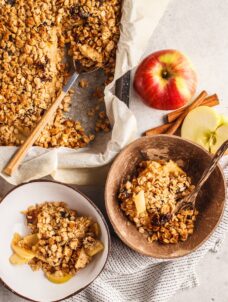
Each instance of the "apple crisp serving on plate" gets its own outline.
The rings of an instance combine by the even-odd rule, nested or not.
[[[147,160],[139,163],[135,175],[128,177],[127,181],[123,182],[120,188],[118,197],[120,202],[120,207],[125,214],[136,226],[139,232],[145,235],[149,242],[158,241],[162,243],[175,243],[187,240],[188,236],[193,233],[194,227],[194,222],[198,213],[197,210],[187,209],[180,210],[177,214],[173,215],[172,212],[179,200],[190,194],[194,187],[191,183],[191,179],[186,174],[174,161],[161,161]]]
[[[102,251],[104,247],[102,242],[98,239],[100,235],[100,228],[97,222],[95,222],[89,217],[83,216],[79,216],[75,210],[69,209],[64,202],[45,202],[45,203],[29,207],[26,212],[22,212],[26,215],[27,225],[32,233],[22,238],[18,233],[14,234],[11,246],[14,253],[10,258],[10,262],[15,265],[20,264],[28,264],[34,271],[42,269],[49,281],[56,283],[62,283],[67,281],[81,269],[91,262],[93,256]]]
[[[69,75],[69,66],[64,61],[67,49],[69,55],[86,67],[102,67],[105,71],[108,83],[113,79],[117,44],[119,39],[119,28],[121,12],[121,0],[38,0],[32,1],[16,0],[10,1],[2,0],[0,6],[0,146],[21,145],[41,118],[45,111],[59,94]],[[84,147],[94,138],[94,134],[87,134],[79,121],[67,119],[64,115],[70,109],[72,90],[65,98],[61,106],[57,111],[52,122],[44,130],[35,145],[47,148],[59,146],[75,148]],[[106,125],[100,129],[107,129]]]

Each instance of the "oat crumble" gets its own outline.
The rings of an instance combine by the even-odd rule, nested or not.
[[[177,164],[172,161],[157,161],[150,160],[146,161],[142,161],[137,168],[136,175],[128,177],[128,180],[121,185],[119,193],[120,206],[125,214],[136,226],[139,232],[145,235],[149,242],[158,241],[162,243],[175,243],[187,240],[188,236],[193,233],[194,227],[194,222],[198,213],[197,210],[187,209],[179,211],[176,215],[172,215],[172,211],[179,200],[190,194],[194,187],[191,183],[191,179],[187,175]]]
[[[32,256],[27,263],[34,271],[42,269],[47,277],[49,275],[57,277],[72,276],[76,274],[79,269],[84,268],[87,264],[91,262],[93,256],[103,250],[103,245],[99,239],[100,233],[99,225],[89,217],[83,216],[79,216],[75,210],[71,210],[64,202],[45,202],[45,203],[29,207],[24,213],[26,215],[27,225],[32,233],[16,242],[16,245],[21,248],[31,252]],[[17,250],[13,247],[13,251],[17,253]],[[14,264],[19,264],[16,262],[12,261],[10,262]],[[19,256],[22,257],[24,250],[21,255],[19,252]]]
[[[14,0],[10,5],[8,1],[2,1],[0,5],[0,138],[0,145],[4,146],[15,145],[21,145],[47,109],[59,94],[69,75],[67,64],[63,64],[64,52],[65,47],[68,47],[70,55],[87,67],[102,66],[106,73],[108,82],[112,80],[115,66],[116,49],[119,38],[119,28],[121,9],[121,0],[38,0],[34,1]],[[59,146],[78,148],[86,146],[90,141],[94,139],[94,135],[86,134],[80,122],[66,119],[63,114],[70,110],[72,90],[65,98],[61,106],[57,111],[50,125],[45,128],[35,145],[47,148]]]

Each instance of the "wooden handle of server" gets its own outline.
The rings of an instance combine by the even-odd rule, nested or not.
[[[18,167],[26,155],[28,151],[28,150],[34,143],[38,138],[43,130],[52,119],[61,103],[63,99],[76,80],[79,74],[75,72],[70,78],[67,83],[58,97],[51,105],[46,112],[42,117],[36,126],[32,131],[30,135],[28,136],[24,142],[19,148],[7,164],[3,171],[6,175],[11,176],[13,173]]]
[[[38,138],[45,127],[53,118],[53,116],[61,103],[61,102],[66,94],[66,93],[62,91],[58,98],[56,100],[49,108],[38,123],[31,133],[26,139],[13,156],[7,164],[3,171],[6,175],[11,176],[13,173],[18,167],[26,155],[28,150],[34,143]]]

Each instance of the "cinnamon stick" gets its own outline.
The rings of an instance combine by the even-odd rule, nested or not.
[[[202,102],[201,106],[208,106],[210,107],[215,106],[219,104],[219,100],[217,94],[216,94],[209,96],[205,98],[206,99]],[[181,114],[187,110],[191,104],[187,106],[171,112],[168,115],[167,113],[167,118],[168,122],[172,122],[178,118]]]
[[[203,105],[204,106],[212,107],[218,105],[219,105],[220,102],[219,101],[217,94],[214,94],[214,95],[207,97],[203,102],[201,106]]]
[[[154,128],[148,130],[143,134],[146,136],[154,135],[159,134],[165,133],[171,126],[174,123],[166,123],[168,124],[164,124]]]
[[[143,134],[147,136],[153,135],[167,133],[168,129],[170,129],[174,124],[175,119],[176,119],[182,115],[190,106],[190,105],[188,106],[174,111],[167,115],[167,118],[171,117],[172,122],[164,124],[148,130]],[[211,107],[215,106],[219,104],[219,100],[217,95],[215,94],[205,98],[201,104],[198,106],[202,106],[202,105]],[[192,103],[193,104],[195,101]]]
[[[202,91],[200,94],[192,104],[186,108],[186,110],[175,120],[173,124],[166,132],[166,134],[174,134],[176,131],[180,126],[188,113],[195,108],[199,106],[200,106],[207,96],[207,95],[206,91]]]

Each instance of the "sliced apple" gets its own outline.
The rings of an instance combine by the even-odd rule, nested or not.
[[[176,163],[171,160],[164,166],[164,170],[165,170],[170,173],[176,173],[174,172],[184,173],[184,172]]]
[[[13,238],[11,243],[13,244],[17,244],[21,239],[22,241],[22,236],[20,234],[16,233],[14,233]]]
[[[104,248],[104,246],[102,242],[98,240],[97,240],[95,245],[94,245],[90,247],[85,249],[86,254],[90,256],[91,257],[92,257],[103,250]]]
[[[49,281],[53,283],[58,284],[64,283],[68,281],[72,278],[72,275],[66,274],[67,275],[62,275],[62,276],[57,274],[53,274],[47,273],[45,275]]]
[[[23,247],[18,246],[18,244],[22,239],[22,237],[17,233],[15,233],[12,240],[11,245],[12,248],[15,253],[22,258],[24,258],[28,260],[30,260],[35,257],[35,255],[31,250],[23,248]]]
[[[76,263],[75,266],[76,269],[80,269],[85,267],[90,260],[91,259],[89,255],[85,252],[84,248],[83,247],[80,251],[80,253]]]
[[[141,190],[138,194],[133,196],[133,199],[136,207],[137,215],[141,215],[140,214],[145,212],[146,210],[146,206],[145,195],[143,190]]]
[[[19,265],[28,263],[29,260],[24,258],[21,258],[18,254],[14,253],[14,255],[13,253],[9,259],[10,263],[14,265]]]
[[[16,254],[22,258],[24,258],[28,260],[30,260],[35,257],[35,254],[31,251],[27,249],[20,247],[14,244],[11,245],[13,250]]]
[[[222,115],[221,116],[221,126],[224,125],[228,125],[228,116]]]
[[[22,243],[23,243],[30,248],[38,243],[39,240],[37,234],[31,234],[26,236],[22,239]]]
[[[182,137],[196,142],[205,148],[210,152],[210,147],[211,141],[216,130],[221,123],[221,118],[219,114],[213,109],[209,107],[205,106],[200,106],[191,111],[184,120],[181,131],[181,135]]]
[[[100,227],[98,223],[96,222],[94,223],[90,226],[90,231],[94,233],[96,236],[97,238],[100,234]]]
[[[227,140],[228,140],[228,123],[227,125],[223,125],[218,128],[215,133],[214,140],[210,147],[211,154],[212,153],[216,153],[216,152],[221,145]]]

